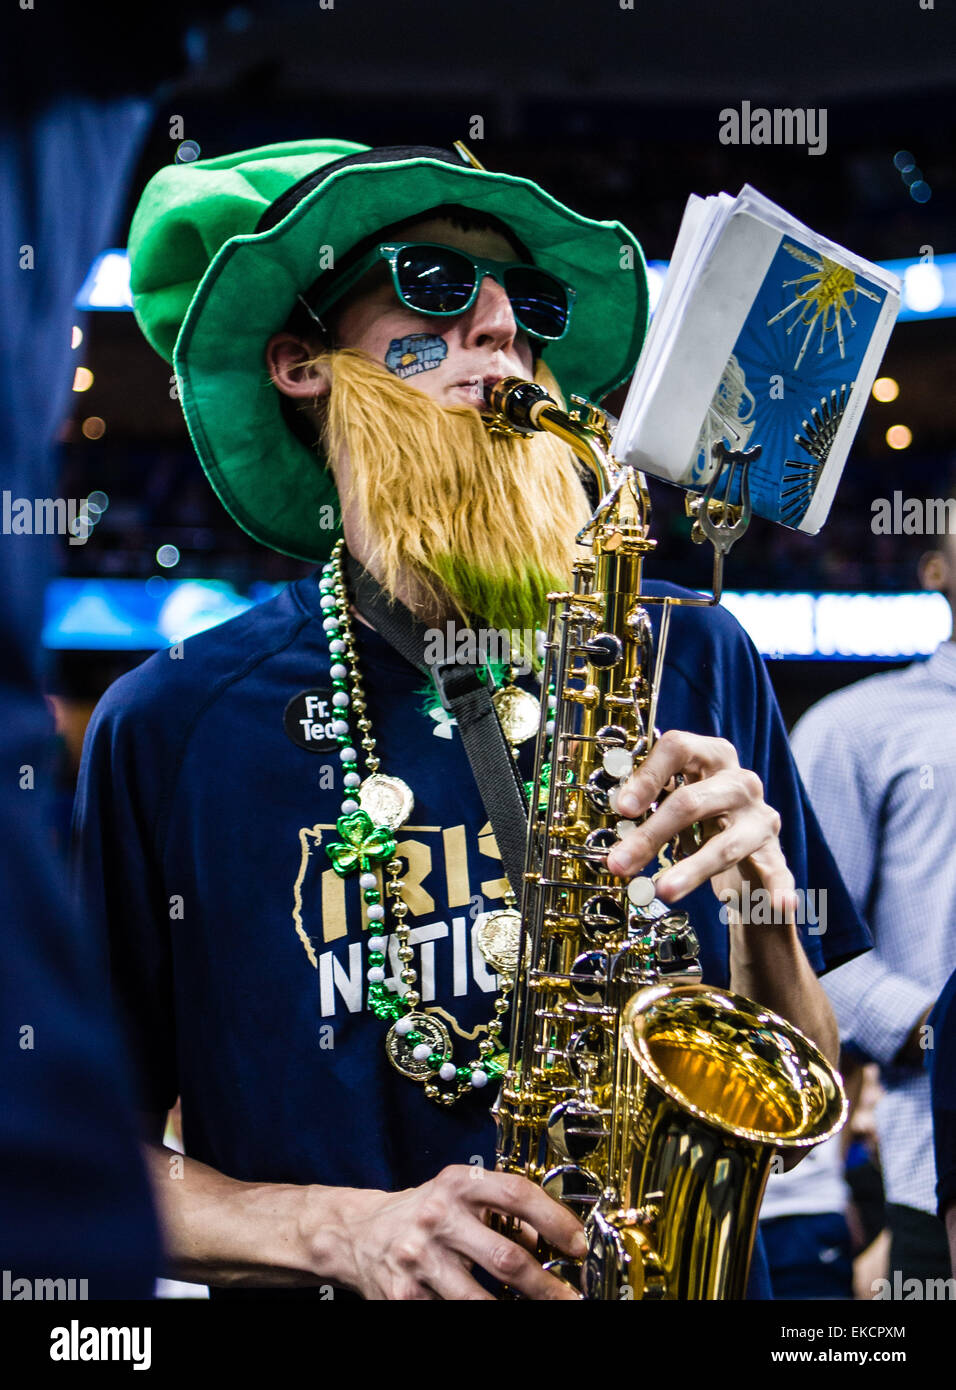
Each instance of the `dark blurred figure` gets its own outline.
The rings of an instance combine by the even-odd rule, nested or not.
[[[43,595],[53,546],[76,538],[32,534],[45,526],[35,500],[55,497],[54,437],[66,409],[71,383],[72,300],[95,253],[107,246],[122,209],[122,196],[150,117],[150,105],[129,92],[146,90],[174,69],[182,16],[172,4],[160,20],[151,8],[138,18],[126,8],[108,3],[92,11],[45,0],[35,8],[5,6],[0,39],[0,241],[4,248],[0,278],[0,411],[4,501],[0,556],[0,888],[3,900],[0,989],[0,1265],[16,1281],[86,1279],[89,1297],[149,1297],[158,1268],[158,1236],[145,1173],[138,1150],[129,1082],[102,987],[105,972],[98,948],[70,908],[62,863],[51,850],[47,802],[52,781],[53,719],[42,697],[41,627]],[[24,1286],[14,1283],[14,1297],[25,1297]]]
[[[931,1075],[931,1097],[937,1182],[936,1190],[938,1215],[945,1224],[947,1234],[952,1275],[956,1278],[956,970],[943,990],[930,1019],[934,1047],[927,1050]]]

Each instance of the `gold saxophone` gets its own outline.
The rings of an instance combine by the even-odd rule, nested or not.
[[[597,477],[601,502],[577,540],[591,551],[575,565],[572,590],[550,595],[542,690],[554,685],[556,701],[550,765],[544,717],[537,737],[508,1065],[496,1107],[498,1169],[525,1174],[585,1221],[589,1249],[582,1269],[550,1248],[538,1247],[545,1266],[595,1299],[734,1299],[744,1295],[762,1195],[774,1153],[811,1147],[836,1133],[846,1117],[846,1101],[839,1077],[819,1050],[794,1026],[756,1002],[701,982],[697,939],[686,914],[660,902],[648,877],[626,884],[606,871],[606,854],[617,838],[615,800],[618,784],[653,748],[658,698],[671,609],[677,602],[716,602],[725,551],[740,532],[742,512],[708,494],[687,503],[697,527],[715,542],[715,597],[697,600],[642,595],[642,558],[656,543],[648,537],[650,503],[642,474],[612,458],[606,416],[576,397],[568,414],[535,384],[508,377],[489,391],[486,424],[506,432],[550,431],[564,440]],[[664,605],[656,651],[647,605]]]

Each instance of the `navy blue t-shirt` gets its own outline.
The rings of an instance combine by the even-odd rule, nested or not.
[[[383,1048],[386,1026],[365,1008],[366,951],[356,876],[338,879],[322,848],[336,837],[343,776],[337,754],[308,752],[287,734],[284,713],[303,690],[332,691],[316,574],[291,584],[275,598],[183,643],[181,659],[160,652],[115,683],[99,702],[86,737],[75,811],[75,847],[88,913],[107,937],[114,985],[141,1077],[145,1109],[164,1112],[181,1095],[186,1153],[237,1179],[398,1189],[428,1180],[449,1163],[494,1162],[491,1087],[448,1109],[436,1107],[418,1085],[393,1070]],[[458,731],[422,711],[422,675],[366,625],[354,623],[380,770],[402,777],[415,793],[414,810],[397,834],[423,1006],[438,1006],[466,1033],[492,1017],[496,981],[473,941],[476,915],[501,904],[506,880]],[[765,784],[767,801],[781,813],[783,847],[798,884],[827,892],[826,934],[802,936],[809,958],[818,973],[857,954],[870,943],[821,836],[790,756],[786,734],[762,661],[736,621],[724,609],[674,609],[658,724],[727,737]],[[705,981],[728,984],[728,934],[707,884],[683,901],[699,934]],[[478,1045],[453,1033],[456,1064],[472,1060]],[[532,742],[522,751],[522,771],[529,775]]]

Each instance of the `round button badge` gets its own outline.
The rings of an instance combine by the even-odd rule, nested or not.
[[[332,730],[332,725],[339,716],[332,703],[333,687],[318,687],[301,691],[290,700],[285,709],[283,721],[286,734],[298,746],[312,753],[326,754],[337,751],[340,745]]]

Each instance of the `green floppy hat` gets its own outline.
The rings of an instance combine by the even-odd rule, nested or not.
[[[263,357],[268,338],[282,329],[302,294],[324,270],[377,230],[450,203],[497,217],[526,245],[536,264],[574,285],[577,293],[568,333],[546,347],[546,360],[564,390],[599,400],[632,372],[646,331],[648,299],[645,262],[638,242],[621,224],[580,217],[527,179],[471,167],[447,151],[422,146],[379,149],[340,140],[311,140],[273,145],[162,169],[149,181],[137,208],[128,238],[135,318],[151,345],[175,367],[184,415],[201,464],[224,507],[247,533],[277,551],[308,561],[326,560],[339,531],[322,523],[339,514],[333,479],[320,454],[303,443],[288,426]]]

